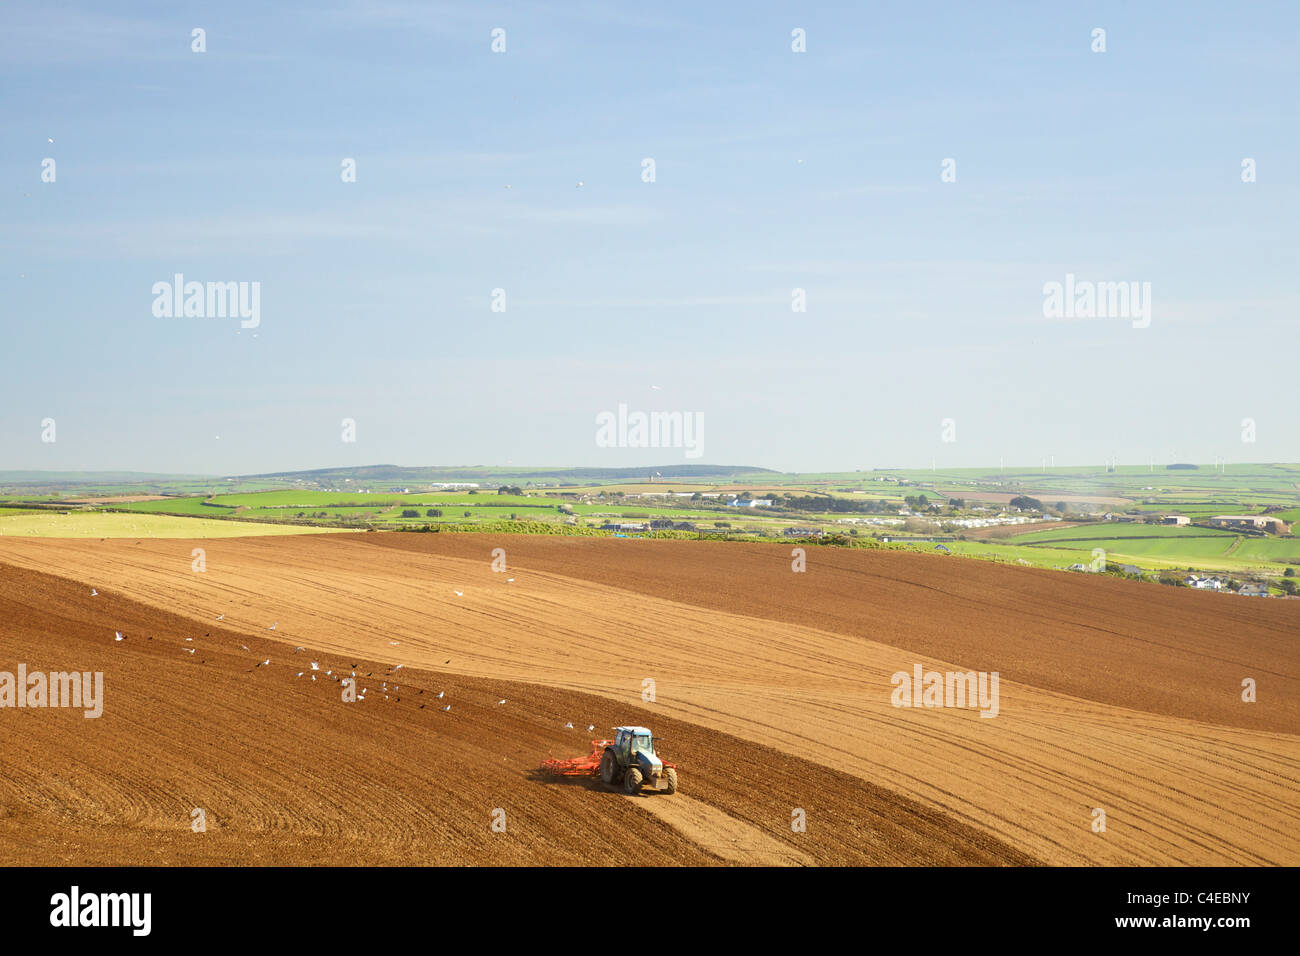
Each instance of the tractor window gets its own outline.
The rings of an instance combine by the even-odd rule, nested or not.
[[[644,735],[638,735],[633,738],[631,748],[634,751],[644,751],[649,753],[653,752],[650,736]]]

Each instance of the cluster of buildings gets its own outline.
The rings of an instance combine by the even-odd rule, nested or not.
[[[1257,530],[1279,534],[1288,533],[1290,529],[1288,525],[1279,518],[1263,515],[1233,516],[1229,515],[1209,518],[1208,523],[1216,527]]]

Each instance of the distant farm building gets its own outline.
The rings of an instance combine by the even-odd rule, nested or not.
[[[1166,525],[1185,526],[1190,524],[1190,518],[1184,515],[1165,515],[1161,516],[1160,523]]]
[[[1209,518],[1209,523],[1214,526],[1228,528],[1246,528],[1275,533],[1285,533],[1289,531],[1289,526],[1279,518],[1263,515],[1248,515],[1246,516],[1217,516]]]

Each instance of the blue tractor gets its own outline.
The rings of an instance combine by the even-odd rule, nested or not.
[[[634,726],[616,728],[616,737],[605,748],[600,765],[601,778],[608,786],[621,782],[625,792],[632,796],[644,789],[672,794],[677,790],[677,776],[675,766],[664,762],[655,754],[652,734],[647,728]]]

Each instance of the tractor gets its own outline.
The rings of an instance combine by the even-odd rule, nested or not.
[[[677,791],[677,775],[675,765],[663,762],[655,753],[652,734],[648,729],[636,726],[617,727],[615,740],[592,740],[592,754],[585,756],[566,759],[547,758],[539,769],[547,776],[585,776],[598,774],[608,786],[621,782],[624,790],[632,796],[644,789],[673,793]]]
[[[630,795],[635,795],[643,789],[675,793],[677,788],[676,767],[664,763],[655,753],[652,733],[643,726],[617,727],[615,739],[605,747],[600,764],[601,780],[609,786],[621,781],[624,791]]]

